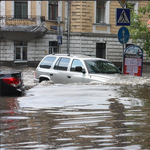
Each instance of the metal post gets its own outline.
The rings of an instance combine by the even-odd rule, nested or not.
[[[1,68],[1,38],[0,40],[0,70]],[[1,16],[1,0],[0,2],[0,18]],[[0,20],[0,33],[1,31],[1,24],[2,20]]]
[[[60,36],[60,17],[57,18],[58,24],[58,29],[59,27],[58,32],[58,36]],[[61,44],[59,44],[59,53],[61,53]]]
[[[123,35],[123,52],[122,56],[123,54],[122,59],[122,72],[124,75],[124,44],[125,36],[124,38],[125,31],[124,30],[122,31]]]
[[[0,39],[0,70],[1,68],[1,37]],[[0,2],[0,18],[1,16],[1,0]],[[1,19],[0,21],[0,33],[1,31]],[[2,102],[0,97],[0,103],[2,107]],[[0,90],[1,88],[2,90],[1,84],[0,85]],[[0,91],[1,94],[1,90]]]
[[[68,30],[67,43],[67,53],[69,54],[70,53],[69,49],[70,37],[70,9],[71,1],[68,1],[68,16],[67,20],[68,26]]]

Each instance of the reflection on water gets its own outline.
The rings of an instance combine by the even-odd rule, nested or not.
[[[1,138],[1,149],[62,149],[60,150],[92,149],[124,150],[132,149],[137,150],[146,149],[150,149],[150,85],[144,85],[131,86],[125,85],[100,85],[53,85],[45,87],[43,92],[42,90],[43,86],[38,86],[28,91],[26,96],[19,98],[13,98],[1,97],[1,132],[0,134]],[[45,94],[48,92],[49,90],[49,94]]]

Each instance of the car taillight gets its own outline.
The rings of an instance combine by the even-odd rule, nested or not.
[[[20,82],[19,78],[11,77],[7,78],[4,78],[3,81],[8,84],[13,86],[16,87],[20,84]]]

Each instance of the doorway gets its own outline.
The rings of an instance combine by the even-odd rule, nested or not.
[[[96,43],[96,57],[100,58],[104,58],[105,60],[106,56],[106,43]]]

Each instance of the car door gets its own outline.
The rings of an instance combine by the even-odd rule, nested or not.
[[[53,82],[56,83],[66,84],[67,80],[67,71],[70,60],[70,58],[61,57],[57,60],[56,64],[55,64],[53,69],[51,70],[50,77]]]
[[[36,69],[36,78],[39,78],[44,77],[49,79],[49,75],[50,73],[51,67],[55,61],[56,59],[56,57],[52,56],[48,56],[42,59],[44,60],[41,61]]]
[[[73,59],[72,63],[71,64],[69,72],[68,70],[67,79],[67,83],[88,83],[89,81],[88,75],[86,74],[84,65],[83,64],[79,59]]]

